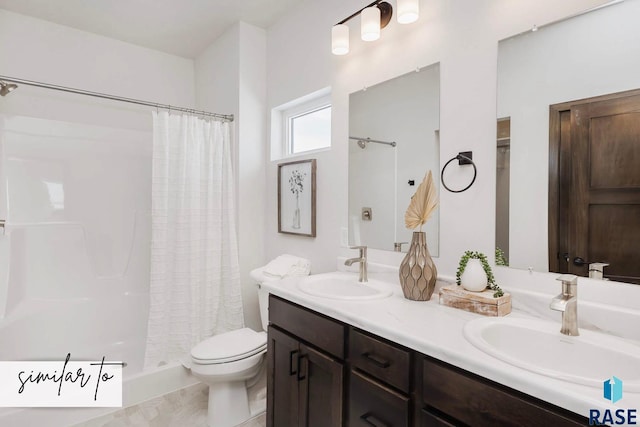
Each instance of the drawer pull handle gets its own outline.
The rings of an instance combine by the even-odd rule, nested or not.
[[[368,413],[361,415],[361,419],[368,425],[374,427],[391,427],[386,423],[380,420],[374,415],[370,413]]]
[[[298,359],[298,372],[297,379],[298,381],[302,381],[306,379],[308,368],[308,355],[301,355]]]
[[[292,350],[291,352],[290,350],[289,363],[289,375],[292,376],[297,374],[299,369],[299,358],[294,356],[296,356],[299,352],[298,350]],[[294,358],[296,362],[295,371],[294,369]]]
[[[377,366],[381,368],[387,368],[390,366],[390,362],[370,352],[366,352],[361,355],[366,358],[371,362]]]

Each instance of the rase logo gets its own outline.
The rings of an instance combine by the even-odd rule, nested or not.
[[[589,425],[637,425],[637,409],[617,409],[614,411],[607,409],[603,411],[596,409],[590,409],[589,421]],[[623,381],[613,375],[612,378],[608,379],[603,382],[603,397],[613,403],[615,403],[622,399],[623,395]]]
[[[623,381],[616,377],[614,375],[611,379],[607,379],[603,384],[603,395],[605,399],[609,400],[613,403],[615,403],[621,399],[623,394]]]

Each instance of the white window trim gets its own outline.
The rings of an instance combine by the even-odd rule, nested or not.
[[[282,158],[291,157],[324,150],[329,149],[331,144],[327,147],[312,150],[308,150],[294,153],[291,138],[291,129],[290,124],[292,119],[332,106],[330,94],[327,94],[295,105],[289,108],[282,110]]]
[[[275,107],[271,111],[270,152],[270,161],[276,161],[284,159],[300,157],[319,152],[330,150],[332,145],[331,140],[327,147],[310,150],[297,153],[292,153],[290,147],[291,147],[290,140],[288,133],[288,124],[290,119],[325,107],[331,106],[333,112],[333,106],[331,100],[331,87],[326,87]]]

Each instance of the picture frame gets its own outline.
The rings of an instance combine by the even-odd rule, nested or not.
[[[278,164],[278,233],[316,237],[316,159],[309,159]]]

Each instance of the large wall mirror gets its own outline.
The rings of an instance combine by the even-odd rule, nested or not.
[[[496,245],[504,254],[504,259],[496,258],[512,267],[574,274],[640,284],[640,55],[638,50],[640,46],[640,0],[626,0],[595,9],[578,16],[499,42],[497,110],[498,126],[497,154]]]
[[[399,250],[406,252],[412,231],[405,228],[404,214],[412,196],[428,170],[433,172],[436,187],[439,187],[439,64],[435,64],[350,94],[349,106],[349,245],[361,245],[384,250]],[[429,249],[433,256],[439,256],[439,209],[425,225]]]

